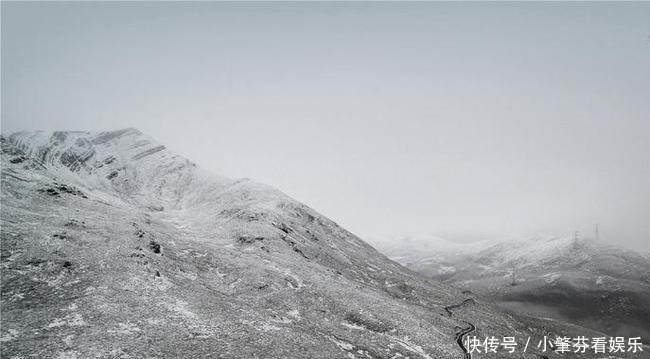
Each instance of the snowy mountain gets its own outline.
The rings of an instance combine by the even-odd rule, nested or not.
[[[44,132],[18,133],[2,138],[1,257],[1,358],[39,357],[44,358],[208,358],[470,358],[460,343],[465,335],[528,338],[600,334],[575,326],[510,314],[462,291],[416,273],[392,261],[337,224],[272,187],[246,180],[233,180],[206,172],[135,129],[110,132]],[[519,358],[561,357],[557,353],[531,348]],[[479,355],[497,358],[499,354]]]
[[[469,244],[445,244],[439,240],[425,238],[411,239],[392,246],[383,248],[383,252],[393,259],[421,273],[488,298],[511,310],[528,315],[556,318],[588,327],[614,335],[635,335],[650,336],[650,260],[650,256],[590,239],[558,238],[543,239],[537,238],[525,241],[481,242]]]

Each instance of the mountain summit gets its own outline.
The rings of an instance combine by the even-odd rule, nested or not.
[[[110,132],[24,132],[2,137],[1,258],[2,282],[1,357],[86,358],[207,358],[468,358],[461,343],[464,335],[528,337],[590,335],[585,329],[509,315],[446,285],[420,275],[392,261],[337,224],[273,188],[247,180],[234,180],[210,174],[133,128]],[[559,357],[533,348],[520,355],[524,358]]]

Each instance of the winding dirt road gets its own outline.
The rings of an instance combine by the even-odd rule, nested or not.
[[[451,317],[453,313],[452,310],[463,306],[470,303],[473,304],[475,304],[476,303],[474,299],[473,298],[469,298],[467,299],[466,299],[460,303],[451,305],[444,307],[445,310],[449,315]]]
[[[464,323],[468,325],[466,328],[461,328],[456,332],[455,337],[456,342],[461,349],[464,353],[464,359],[470,359],[472,358],[471,354],[464,344],[464,338],[469,334],[475,331],[476,329],[475,325],[467,321],[461,320]],[[474,298],[469,298],[460,303],[451,305],[444,308],[451,318],[453,312],[452,310],[463,306],[469,303],[475,304]]]
[[[464,344],[464,337],[469,334],[475,331],[477,329],[476,328],[473,324],[469,322],[463,321],[464,323],[468,324],[468,327],[464,328],[460,328],[460,329],[456,334],[456,341],[460,348],[463,350],[465,359],[470,359],[472,358],[471,354]]]

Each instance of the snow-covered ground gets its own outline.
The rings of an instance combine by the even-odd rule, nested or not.
[[[444,308],[468,298],[460,290],[422,276],[392,261],[332,221],[272,187],[247,180],[233,180],[206,172],[135,129],[107,132],[44,132],[20,133],[2,138],[1,257],[0,267],[2,278],[1,357],[118,358],[222,357],[227,358],[459,358],[465,355],[455,341],[456,332],[470,320],[482,335],[527,337],[590,335],[591,331],[558,323],[539,325],[537,321],[505,313],[500,309],[478,299],[475,305],[459,307],[451,318]],[[521,357],[539,359],[540,352],[533,350]]]

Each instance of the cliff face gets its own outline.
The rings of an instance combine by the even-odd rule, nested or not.
[[[2,357],[121,357],[328,358],[347,357],[398,358],[463,358],[456,335],[471,320],[478,336],[501,336],[586,335],[590,332],[557,324],[534,325],[529,319],[511,317],[477,299],[449,313],[444,308],[467,298],[456,289],[425,278],[391,261],[357,237],[315,211],[268,186],[245,180],[230,180],[205,171],[134,129],[102,133],[60,132],[17,133],[2,139],[2,298]],[[522,357],[538,358],[531,350]]]

